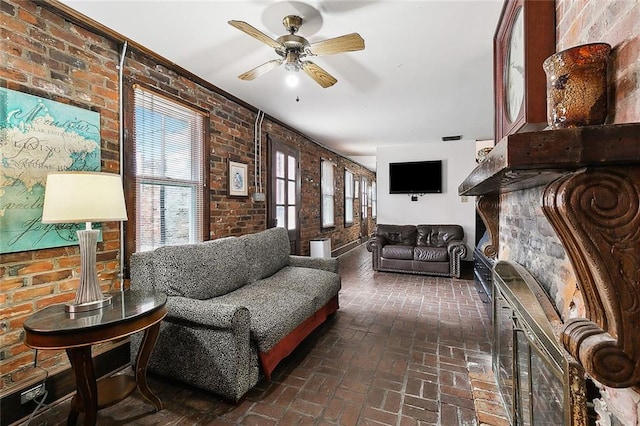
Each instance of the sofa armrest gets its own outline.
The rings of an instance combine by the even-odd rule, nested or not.
[[[467,247],[462,241],[456,240],[455,241],[451,241],[447,244],[447,248],[449,256],[450,262],[450,272],[453,277],[459,278],[461,273],[461,260],[465,257],[467,252]]]
[[[457,241],[452,241],[447,244],[447,249],[450,257],[454,256],[458,256],[459,258],[463,258],[465,257],[467,252],[467,248],[463,241],[455,240]]]
[[[382,236],[372,236],[367,242],[366,247],[368,251],[372,253],[372,266],[374,271],[378,271],[380,266],[380,259],[382,256],[382,249],[387,243],[387,239]]]
[[[306,256],[289,255],[289,266],[317,269],[324,270],[331,272],[338,273],[339,271],[339,263],[337,258],[313,258]]]
[[[250,326],[250,311],[245,307],[213,302],[210,300],[201,300],[175,296],[168,298],[167,302],[168,314],[168,318],[186,321],[209,327],[221,329],[249,330]]]
[[[369,252],[374,252],[375,250],[379,250],[384,246],[387,244],[387,239],[381,236],[372,236],[367,242],[366,247]]]
[[[147,291],[155,290],[154,273],[154,264],[153,266],[154,255],[152,251],[146,252],[138,252],[131,255],[130,260],[130,288],[136,290],[149,290]]]

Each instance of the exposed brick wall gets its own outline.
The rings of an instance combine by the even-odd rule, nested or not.
[[[609,88],[611,92],[608,122],[615,123],[623,123],[640,122],[640,3],[632,0],[556,0],[556,7],[557,33],[557,50],[563,50],[578,45],[596,42],[608,42],[612,47],[609,81]]]
[[[557,42],[557,51],[592,42],[608,42],[612,47],[609,71],[609,89],[610,93],[608,123],[640,122],[640,2],[629,0],[556,0]],[[584,307],[574,272],[563,249],[559,247],[559,239],[546,220],[540,208],[543,187],[532,190],[509,193],[501,195],[500,230],[500,258],[512,260],[524,265],[546,289],[564,319],[584,315]],[[640,394],[630,389],[613,390],[602,387],[607,406],[621,424],[639,424]]]
[[[119,155],[118,66],[121,47],[118,43],[72,23],[30,1],[4,0],[0,9],[0,35],[3,41],[1,54],[0,83],[9,88],[100,112],[102,171],[120,172]],[[125,86],[139,82],[210,112],[210,239],[261,231],[266,228],[266,202],[254,203],[251,197],[238,199],[227,197],[227,158],[249,163],[249,189],[254,189],[254,132],[255,112],[233,100],[173,69],[163,66],[155,58],[129,49],[124,65]],[[0,394],[14,387],[18,388],[37,373],[31,368],[33,353],[22,343],[24,336],[22,324],[30,314],[50,304],[63,302],[73,299],[78,283],[79,253],[77,246],[65,247],[0,255]],[[319,157],[331,157],[338,165],[338,170],[345,166],[371,180],[375,175],[364,168],[321,147],[298,133],[266,117],[263,124],[263,134],[270,133],[283,142],[300,148],[302,157],[302,193],[301,230],[303,255],[309,253],[309,239],[330,235],[335,248],[358,238],[359,221],[347,230],[342,227],[342,199],[337,195],[336,217],[338,224],[335,230],[324,234],[319,231]],[[98,269],[103,291],[120,289],[119,260],[120,235],[118,223],[106,223],[103,227],[103,241],[98,246]],[[69,367],[64,351],[39,351],[39,365],[51,371]],[[267,182],[266,138],[263,142],[262,181]],[[337,184],[342,185],[342,175],[337,173]]]
[[[544,186],[525,191],[517,191],[501,195],[499,258],[503,260],[511,260],[524,266],[540,283],[555,303],[556,308],[563,319],[584,316],[584,306],[581,294],[577,287],[576,278],[569,260],[560,240],[542,212],[541,202]]]
[[[358,239],[360,235],[360,225],[361,221],[360,208],[360,198],[354,200],[354,225],[344,228],[344,171],[345,167],[354,173],[355,179],[365,175],[369,183],[375,179],[375,175],[369,170],[342,157],[292,132],[283,132],[283,128],[272,123],[265,123],[264,132],[269,133],[273,138],[292,146],[297,147],[301,152],[301,206],[300,217],[302,254],[309,255],[309,240],[316,238],[331,238],[331,245],[333,250]],[[334,177],[336,190],[335,195],[336,204],[335,209],[336,228],[321,230],[320,213],[320,185],[321,179],[320,162],[322,158],[332,161],[336,164]],[[370,235],[375,225],[375,221],[371,216],[370,207],[367,221]]]
[[[118,155],[118,128],[117,53],[115,44],[79,27],[71,25],[56,15],[29,2],[3,2],[0,14],[0,33],[3,43],[0,77],[5,87],[99,112],[102,142],[102,167],[104,171],[119,172]],[[2,373],[0,389],[29,378],[32,369],[25,369],[33,360],[33,352],[21,343],[24,336],[22,324],[31,313],[52,304],[73,300],[79,280],[78,273],[80,258],[78,246],[64,247],[0,255],[0,297],[3,305],[0,311],[0,369]],[[105,223],[102,241],[98,246],[97,266],[103,291],[119,289],[119,226],[115,223]],[[39,351],[39,364],[46,369],[67,364],[65,351]]]

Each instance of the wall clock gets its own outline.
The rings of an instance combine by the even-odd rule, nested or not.
[[[555,52],[555,2],[551,0],[505,0],[494,39],[494,80],[495,102],[495,132],[496,144],[506,135],[518,132],[539,130],[547,126],[546,101],[546,76],[542,67],[544,60]]]

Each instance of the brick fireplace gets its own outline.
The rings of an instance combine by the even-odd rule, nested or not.
[[[484,252],[495,253],[494,259],[518,263],[539,283],[561,322],[554,334],[558,345],[586,371],[586,378],[596,384],[600,394],[591,401],[604,424],[639,424],[640,398],[640,163],[640,124],[598,126],[517,134],[506,136],[459,187],[460,195],[479,195],[478,210],[487,226],[490,242]]]

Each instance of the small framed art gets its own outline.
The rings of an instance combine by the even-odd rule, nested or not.
[[[229,178],[228,187],[228,195],[232,197],[248,197],[248,168],[247,164],[229,160],[228,163],[228,174]]]

